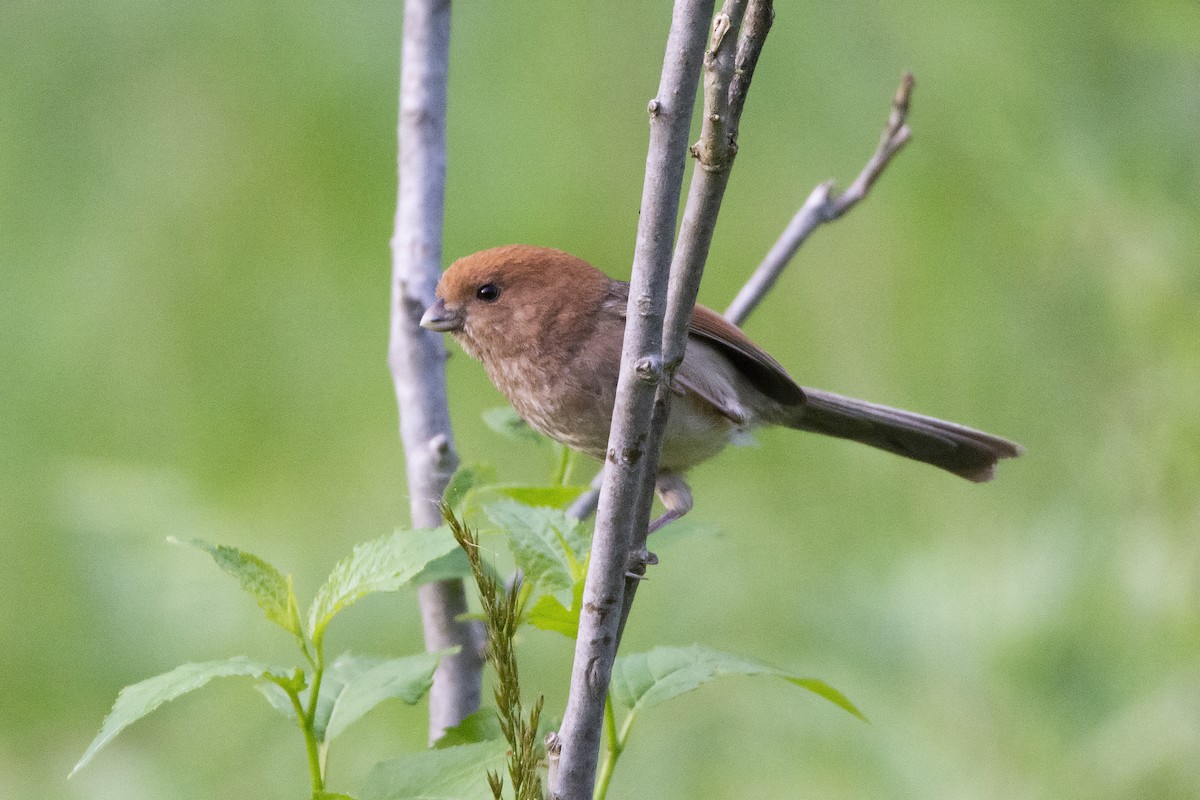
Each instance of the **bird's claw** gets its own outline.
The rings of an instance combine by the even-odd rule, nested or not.
[[[645,575],[647,566],[652,566],[658,564],[658,557],[653,553],[643,548],[637,552],[631,554],[627,564],[627,569],[625,573],[626,578],[639,581],[647,579]]]

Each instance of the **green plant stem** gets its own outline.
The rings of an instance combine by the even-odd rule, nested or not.
[[[308,708],[305,717],[308,728],[314,728],[317,705],[319,697],[319,692],[323,677],[324,668],[323,657],[323,644],[314,642],[315,658],[313,665],[314,669]]]
[[[604,759],[600,766],[596,785],[593,796],[593,800],[604,800],[618,759],[623,748],[623,743],[619,740],[616,729],[614,708],[611,696],[606,698],[605,704],[603,725],[606,744]]]
[[[305,736],[310,778],[314,794],[324,790],[324,781],[321,766],[320,754],[314,728],[304,710],[297,692],[285,688],[292,702],[299,724]]]
[[[570,481],[576,461],[577,454],[572,450],[562,445],[556,445],[558,452],[558,459],[551,480],[551,484],[557,486],[568,486]]]
[[[317,667],[317,662],[310,653],[307,642],[303,636],[298,636],[297,641],[300,649],[305,659],[315,671]]]
[[[627,715],[618,736],[618,753],[622,752],[626,747],[636,715],[636,713],[632,708]]]
[[[604,759],[599,768],[597,780],[593,795],[593,800],[604,800],[617,762],[626,747],[636,715],[636,711],[630,710],[625,719],[619,732],[616,729],[614,708],[612,699],[610,695],[605,700],[604,733],[606,744]]]

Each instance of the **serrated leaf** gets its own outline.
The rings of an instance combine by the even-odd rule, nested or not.
[[[384,700],[397,698],[410,705],[419,701],[431,687],[434,673],[442,657],[449,655],[455,650],[433,653],[424,653],[403,658],[381,659],[344,655],[333,664],[333,671],[340,680],[341,685],[334,701],[323,736],[323,741],[330,741]]]
[[[217,565],[224,571],[238,579],[242,589],[251,594],[268,619],[298,637],[303,637],[297,602],[293,590],[291,576],[284,576],[273,566],[259,557],[231,546],[215,545],[200,539],[194,539],[187,542],[171,539],[174,543],[185,543],[209,553]]]
[[[100,731],[72,770],[72,775],[92,759],[96,753],[120,733],[123,729],[157,709],[163,704],[202,687],[215,678],[239,676],[261,677],[276,675],[286,678],[290,670],[271,667],[239,656],[225,660],[184,664],[170,671],[126,687],[120,691],[112,709],[104,721]]]
[[[465,553],[459,548],[428,563],[411,581],[414,586],[418,586],[439,581],[465,577],[471,575],[471,568]]]
[[[507,498],[528,506],[566,509],[584,492],[588,490],[588,486],[544,486],[500,485],[490,484],[475,488],[468,497],[466,505],[472,508],[483,507],[497,500]]]
[[[464,502],[469,494],[487,485],[495,483],[497,476],[495,469],[489,465],[471,465],[459,469],[454,473],[443,494],[443,500],[457,515],[462,516]]]
[[[445,749],[462,745],[493,741],[503,738],[503,733],[495,709],[489,708],[481,708],[462,720],[458,725],[448,728],[445,732],[432,746],[437,749]]]
[[[542,591],[553,591],[572,588],[577,579],[581,564],[587,557],[589,541],[578,522],[560,510],[527,506],[506,498],[489,504],[483,509],[493,523],[508,533],[515,562],[525,575],[526,583]]]
[[[499,406],[485,410],[482,414],[482,419],[489,428],[506,438],[514,440],[542,443],[547,441],[543,436],[535,431],[509,406]]]
[[[718,651],[699,645],[684,648],[659,647],[649,652],[620,657],[615,661],[609,691],[615,701],[629,708],[632,713],[660,704],[722,677],[733,675],[768,675],[780,678],[813,692],[865,721],[863,714],[843,695],[821,680],[798,676],[752,658]]]
[[[344,654],[327,667],[324,673],[313,721],[314,733],[319,742],[331,740],[381,702],[394,697],[411,705],[419,701],[432,684],[432,676],[441,658],[457,653],[458,647],[441,651],[394,659],[374,658]],[[295,722],[295,711],[288,693],[272,681],[266,681],[256,686],[275,710]],[[308,708],[311,686],[306,686],[297,692],[302,706]]]
[[[459,547],[446,527],[426,530],[400,531],[357,545],[350,556],[339,562],[315,597],[308,615],[309,634],[315,645],[320,646],[327,624],[338,612],[370,593],[396,591],[422,573],[431,564]]]
[[[542,630],[559,632],[573,640],[577,638],[585,580],[581,575],[572,588],[572,603],[569,609],[553,594],[542,595],[529,611],[525,620],[531,625]]]
[[[501,740],[447,748],[422,751],[380,763],[372,769],[358,794],[361,800],[494,800],[487,782],[486,775],[488,771],[503,769],[506,761],[507,742]]]

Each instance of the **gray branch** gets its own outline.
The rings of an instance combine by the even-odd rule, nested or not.
[[[560,800],[589,800],[593,792],[606,693],[615,656],[627,557],[635,530],[646,531],[658,453],[648,448],[650,419],[658,384],[663,379],[662,334],[675,225],[687,152],[687,139],[713,0],[676,0],[658,94],[649,102],[650,138],[617,394],[575,652],[569,696],[560,735],[562,748],[556,784],[551,786],[552,795]]]
[[[618,392],[606,464],[592,487],[568,511],[581,519],[596,510],[597,520],[576,648],[570,695],[556,753],[556,774],[549,783],[556,800],[589,799],[595,774],[604,703],[612,665],[644,567],[655,560],[645,549],[653,485],[669,405],[671,378],[684,355],[689,322],[732,163],[737,153],[740,118],[751,78],[774,15],[771,0],[727,0],[713,25],[705,66],[705,103],[700,141],[691,149],[697,161],[669,276],[666,270],[682,168],[674,149],[686,134],[685,89],[694,86],[700,26],[712,4],[677,0],[658,97],[651,102],[651,136]],[[831,181],[817,188],[725,315],[736,324],[743,324],[813,228],[842,216],[863,198],[911,134],[905,122],[913,80],[905,74],[879,146],[863,171],[844,193],[834,196]]]
[[[759,266],[726,310],[724,316],[735,325],[741,325],[767,294],[790,261],[811,233],[822,224],[838,219],[863,199],[894,157],[910,138],[911,132],[906,122],[914,79],[910,73],[905,73],[895,96],[890,114],[875,152],[853,183],[840,195],[833,194],[833,181],[825,182],[816,187]]]
[[[405,3],[399,115],[399,182],[394,234],[391,243],[393,265],[389,362],[397,396],[413,527],[436,528],[443,521],[436,505],[457,465],[448,408],[444,366],[446,353],[441,335],[419,327],[420,316],[433,299],[440,272],[446,165],[446,107],[451,3],[447,0],[409,0]],[[474,624],[457,619],[468,610],[461,579],[427,584],[418,591],[426,648],[432,651],[460,645],[459,655],[441,660],[430,695],[430,742],[480,707],[483,637]]]
[[[696,160],[671,270],[663,337],[664,379],[658,388],[650,431],[649,449],[657,454],[661,447],[671,400],[674,373],[684,358],[689,324],[737,149],[736,133],[754,65],[765,41],[773,14],[771,0],[726,0],[721,12],[715,16],[704,62],[704,104],[700,140],[690,149]],[[656,562],[646,554],[646,528],[637,528],[627,562],[633,566],[627,575],[618,634],[618,644],[646,564]],[[735,67],[743,58],[751,64],[749,71],[738,74]],[[730,86],[737,74],[737,87]],[[748,24],[743,31],[743,16]]]

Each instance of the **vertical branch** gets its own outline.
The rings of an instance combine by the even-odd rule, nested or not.
[[[450,0],[407,0],[404,13],[399,120],[399,182],[394,234],[391,241],[393,263],[389,360],[398,404],[413,527],[428,528],[442,524],[437,504],[457,464],[448,410],[444,365],[446,354],[441,335],[418,326],[425,307],[432,302],[440,270],[446,165],[446,114],[450,21]],[[480,707],[482,663],[476,626],[457,619],[468,609],[462,580],[429,583],[418,591],[426,648],[435,651],[459,644],[461,652],[440,662],[430,694],[430,742]]]
[[[734,66],[734,71],[729,87],[730,138],[736,153],[741,116],[752,78],[764,43],[774,20],[773,0],[752,0],[748,5],[739,37]]]
[[[647,529],[650,496],[658,454],[647,447],[651,412],[662,373],[662,331],[673,238],[687,150],[687,137],[699,76],[705,36],[714,0],[676,0],[658,94],[649,103],[650,139],[617,394],[571,678],[570,692],[560,735],[562,747],[556,784],[550,788],[558,800],[586,800],[591,797],[596,772],[606,693],[616,649],[626,563],[634,531]]]
[[[704,107],[700,139],[690,150],[696,160],[672,265],[663,335],[664,380],[659,384],[653,410],[649,449],[656,454],[661,447],[672,395],[673,375],[684,358],[688,328],[723,197],[737,151],[735,137],[753,69],[770,27],[772,12],[770,0],[727,0],[714,19],[708,48],[704,60]],[[632,566],[627,575],[618,634],[620,639],[645,565],[646,527],[639,527],[631,544],[629,562]],[[734,70],[737,63],[749,63],[749,69],[739,73]],[[743,31],[743,16],[748,24]],[[738,83],[732,86],[736,74]]]
[[[751,0],[746,6],[740,32],[736,32],[737,45],[732,74],[728,82],[728,116],[727,135],[730,149],[727,157],[731,162],[737,151],[740,119],[752,77],[764,43],[774,19],[773,0]],[[591,487],[578,498],[568,509],[568,514],[579,519],[584,519],[596,511],[601,476],[597,476]],[[688,237],[681,238],[681,247]],[[731,9],[723,9],[727,16]],[[627,590],[635,584],[627,583]],[[627,597],[626,602],[627,607],[631,599]],[[718,98],[713,98],[713,102],[719,102]],[[706,258],[708,246],[704,248]],[[706,94],[706,104],[710,95]],[[702,142],[706,137],[702,133]]]

